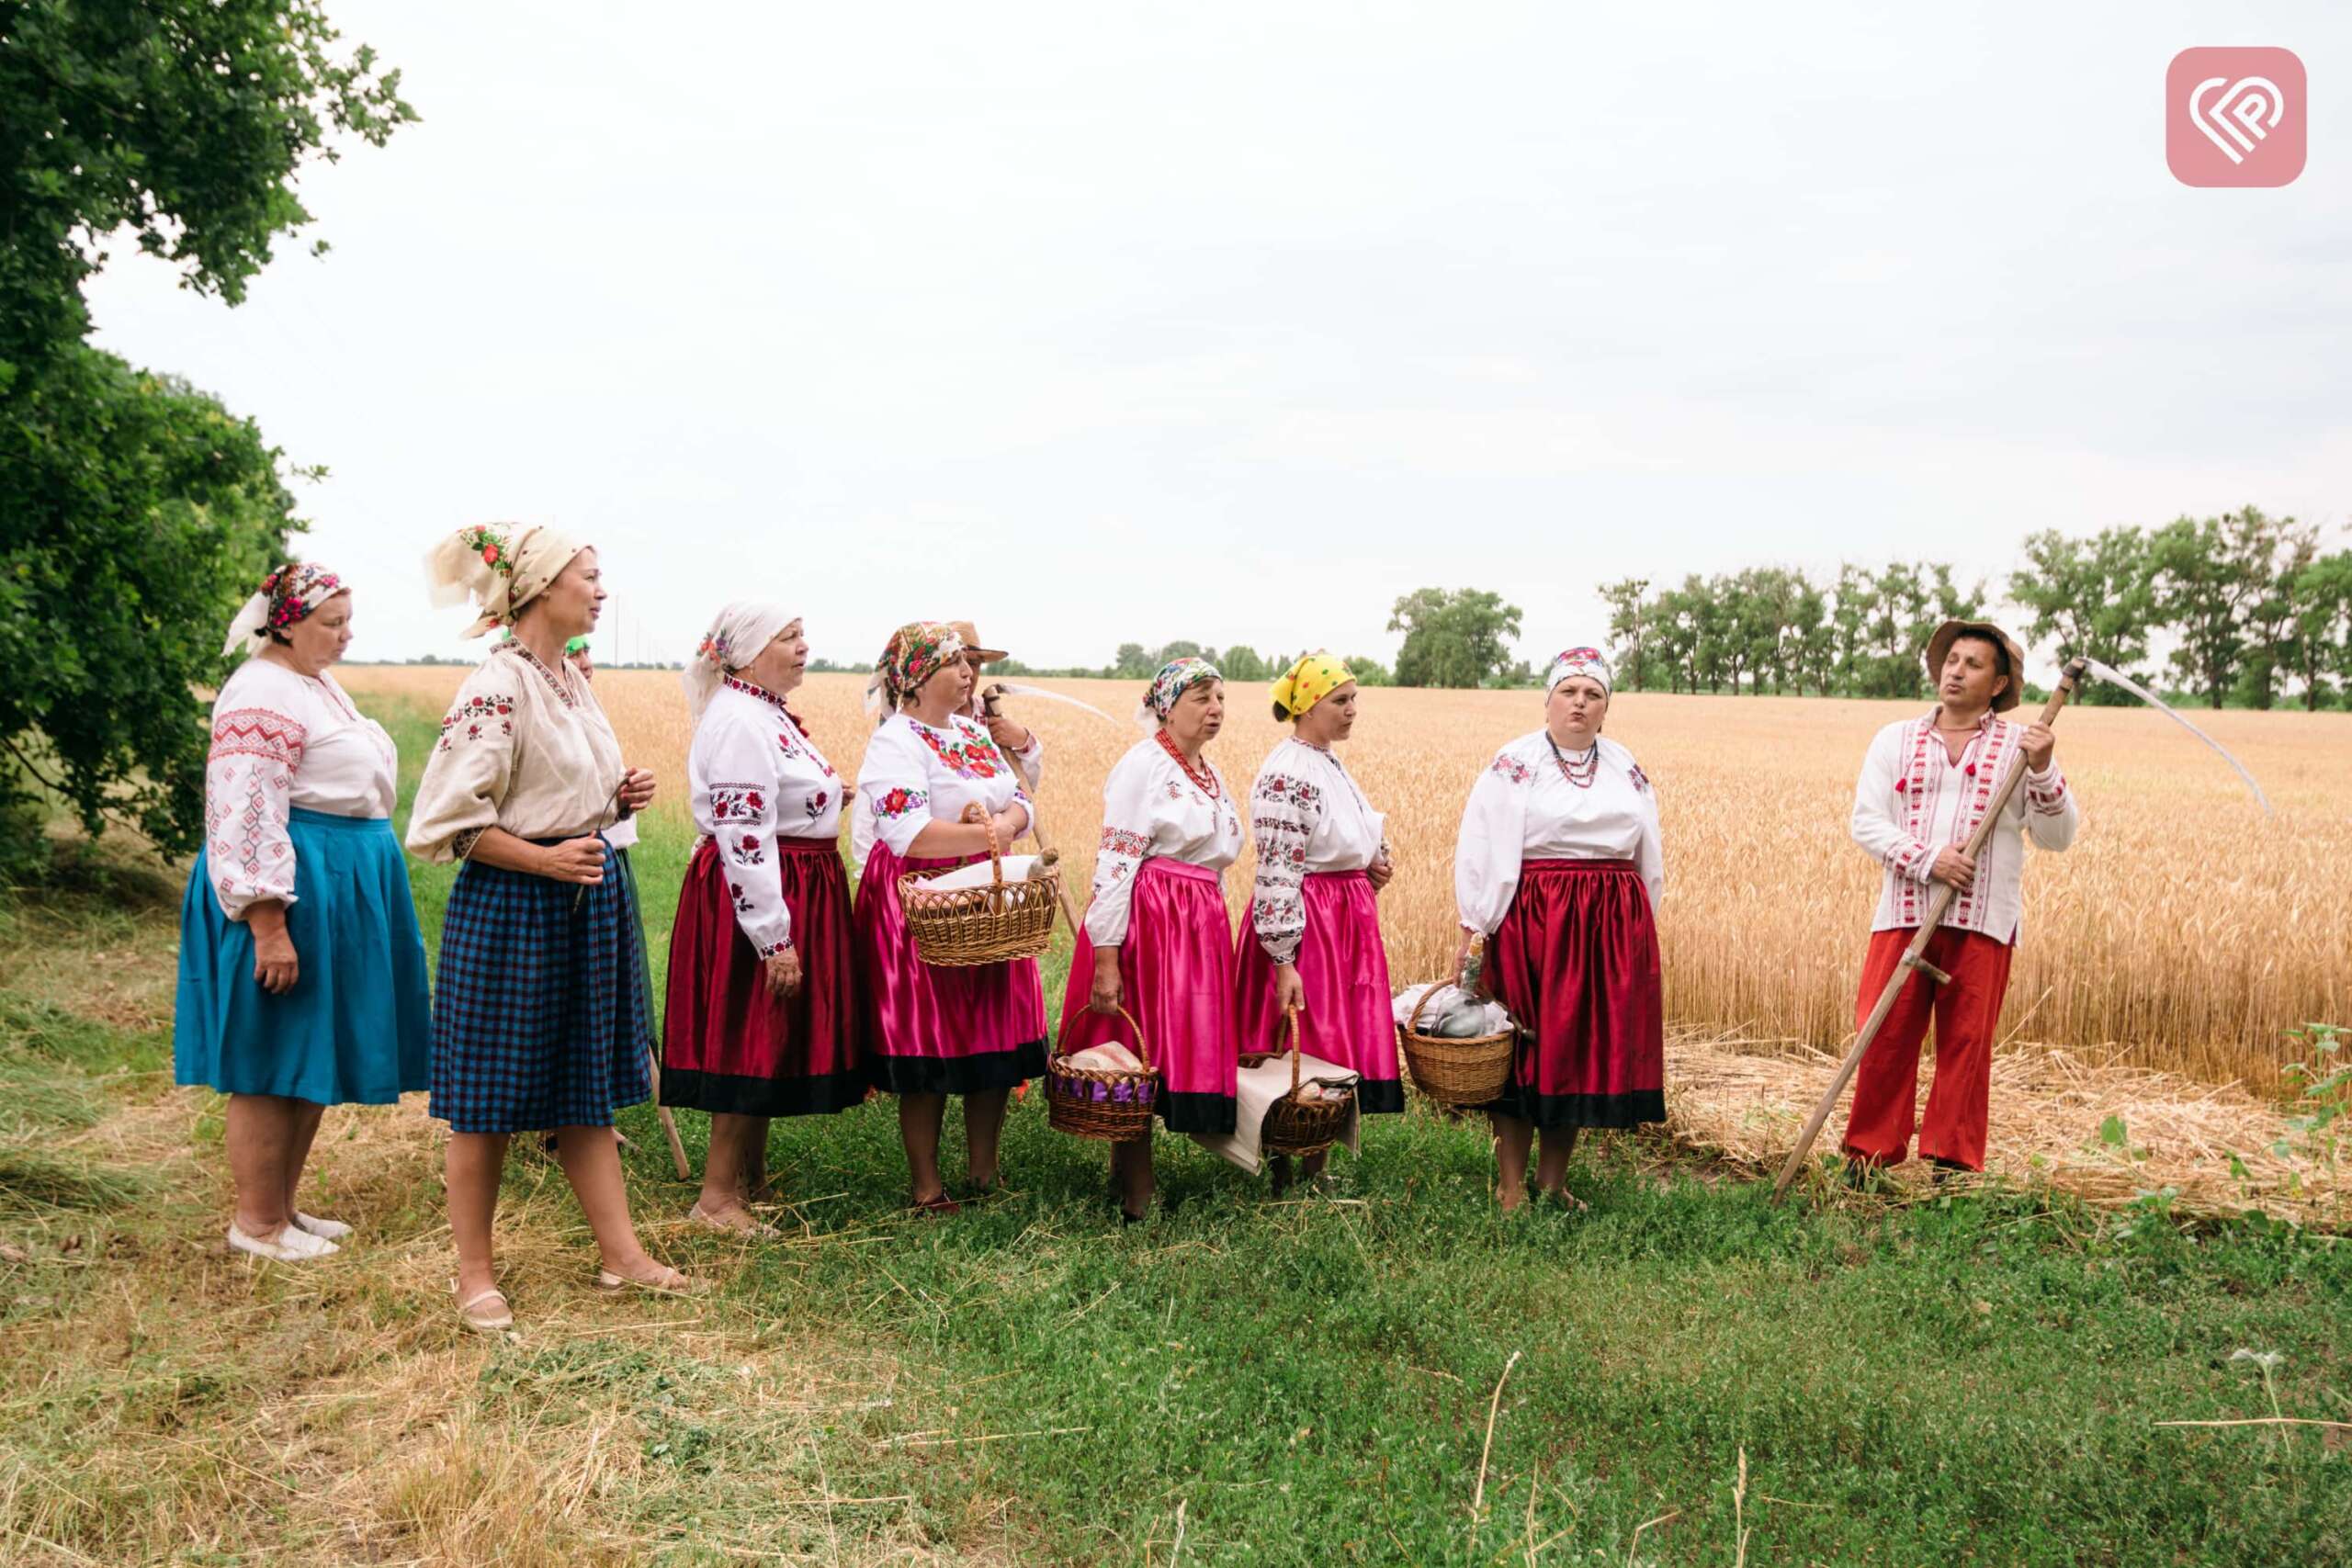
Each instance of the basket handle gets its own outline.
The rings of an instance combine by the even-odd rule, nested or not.
[[[1057,1057],[1068,1055],[1069,1033],[1072,1024],[1080,1014],[1092,1012],[1091,1007],[1066,1008],[1057,1040],[1055,1054]],[[1136,1043],[1136,1054],[1145,1071],[1152,1070],[1148,1043],[1139,1023],[1123,1005],[1116,1005],[1116,1010],[1133,1030]]]
[[[1426,988],[1422,998],[1417,1004],[1408,1021],[1408,1032],[1417,1034],[1420,1033],[1418,1025],[1424,1012],[1436,991],[1441,988],[1444,982],[1431,982]],[[1457,988],[1461,988],[1458,977],[1454,983]]]
[[[1001,855],[992,815],[981,802],[967,802],[963,814],[964,821],[983,826],[992,874],[992,888],[1001,891],[1004,886]]]
[[[1298,1009],[1295,1004],[1284,1010],[1284,1023],[1289,1034],[1292,1061],[1290,1094],[1295,1098],[1300,1088],[1303,1053],[1298,1037],[1297,1020]]]

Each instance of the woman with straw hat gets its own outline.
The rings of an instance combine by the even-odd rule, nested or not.
[[[1136,717],[1153,731],[1116,762],[1104,784],[1104,816],[1090,900],[1075,947],[1063,1005],[1066,1021],[1084,1006],[1092,1015],[1066,1025],[1072,1053],[1113,1041],[1137,1052],[1136,1032],[1117,1010],[1132,1012],[1163,1084],[1157,1105],[1173,1132],[1218,1134],[1235,1131],[1238,1042],[1233,1027],[1232,940],[1220,874],[1241,853],[1242,835],[1236,802],[1203,750],[1221,730],[1224,696],[1220,672],[1204,660],[1184,657],[1163,665],[1149,686]],[[1110,1158],[1124,1215],[1136,1222],[1147,1213],[1154,1187],[1150,1140],[1114,1143]]]
[[[809,653],[800,617],[766,602],[737,602],[719,611],[682,676],[695,726],[687,765],[692,814],[701,832],[684,877],[671,940],[661,1092],[664,1104],[709,1111],[713,1122],[701,1192],[688,1218],[706,1226],[751,1234],[775,1234],[745,1207],[761,1187],[770,1118],[833,1112],[861,1103],[867,1088],[850,928],[851,894],[838,851],[842,782],[786,700],[802,682]]]
[[[1033,801],[1041,784],[1044,750],[1041,737],[1008,716],[988,712],[980,693],[979,679],[986,666],[1010,659],[1009,652],[983,647],[973,622],[950,620],[944,624],[964,646],[962,656],[973,677],[970,693],[959,713],[986,729],[1002,755],[1014,766]],[[853,865],[861,871],[876,840],[872,810],[863,795],[857,795],[850,808]],[[865,707],[877,727],[891,716],[884,704],[882,674],[877,671],[867,685]]]
[[[1459,974],[1476,942],[1486,942],[1482,984],[1510,1012],[1521,1036],[1510,1086],[1492,1106],[1503,1210],[1520,1207],[1535,1130],[1544,1134],[1535,1185],[1542,1193],[1580,1208],[1565,1189],[1566,1169],[1579,1128],[1622,1128],[1665,1120],[1662,986],[1655,909],[1664,884],[1656,796],[1630,750],[1600,735],[1611,694],[1611,669],[1599,649],[1580,646],[1559,654],[1547,671],[1544,727],[1502,748],[1475,785],[1462,819],[1454,865],[1462,943],[1455,961]]]
[[[1387,966],[1375,899],[1394,874],[1381,814],[1374,809],[1332,748],[1350,738],[1358,709],[1358,685],[1341,660],[1318,652],[1299,658],[1275,683],[1272,694],[1275,719],[1292,724],[1293,733],[1269,754],[1253,783],[1249,811],[1258,855],[1251,903],[1239,942],[1239,1031],[1243,1053],[1282,1051],[1285,1010],[1297,1009],[1297,1044],[1306,1054],[1358,1073],[1358,1107],[1364,1113],[1401,1112],[1404,1104]],[[1324,1155],[1304,1161],[1309,1176],[1322,1169]],[[1286,1161],[1275,1167],[1277,1183],[1287,1179]]]
[[[431,1019],[425,955],[399,841],[390,829],[398,757],[389,734],[359,711],[329,671],[352,637],[352,594],[338,577],[314,563],[285,563],[269,574],[230,627],[223,657],[245,656],[215,700],[205,794],[207,833],[184,898],[174,1033],[175,1081],[204,1085],[228,1096],[224,1140],[236,1190],[229,1246],[272,1261],[306,1261],[334,1254],[353,1227],[299,1209],[298,1184],[326,1105],[388,1104],[428,1081]]]
[[[932,967],[919,955],[899,899],[899,880],[910,872],[953,867],[985,859],[992,835],[1001,853],[1032,828],[1031,805],[1021,777],[979,723],[965,715],[974,677],[960,637],[945,624],[916,621],[894,632],[876,667],[888,716],[868,741],[857,788],[875,820],[876,840],[864,864],[853,922],[855,948],[867,991],[873,1081],[897,1096],[914,1209],[939,1216],[957,1212],[939,1171],[938,1154],[946,1096],[964,1096],[969,1180],[980,1191],[994,1190],[999,1179],[999,1141],[1011,1089],[1045,1071],[1046,1018],[1035,958],[957,967]]]
[[[464,863],[448,894],[435,1000],[431,1113],[450,1124],[447,1172],[460,1316],[469,1328],[499,1330],[514,1321],[492,1273],[492,1232],[506,1146],[514,1132],[555,1130],[559,1157],[599,1247],[598,1288],[683,1292],[694,1283],[645,1254],[632,1227],[612,1124],[614,1110],[647,1100],[651,1038],[638,910],[604,830],[653,800],[654,775],[625,764],[619,743],[586,681],[562,658],[565,640],[592,629],[605,594],[597,552],[553,528],[497,525],[458,530],[428,556],[428,574],[437,604],[470,598],[479,614],[465,634],[475,637],[502,624],[514,631],[461,685],[416,794],[406,842],[412,852],[430,861]]]

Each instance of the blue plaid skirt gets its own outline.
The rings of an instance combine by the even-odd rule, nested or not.
[[[592,887],[469,862],[459,872],[448,898],[434,998],[430,1111],[458,1133],[494,1134],[610,1124],[616,1110],[650,1098],[649,1059],[652,1045],[639,915],[632,885],[607,847],[604,880]]]

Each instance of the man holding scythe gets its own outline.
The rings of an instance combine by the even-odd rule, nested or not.
[[[2019,926],[2025,839],[2043,851],[2064,851],[2075,840],[2081,821],[2075,801],[2054,761],[2055,734],[2046,723],[2020,724],[1996,716],[2018,705],[2024,660],[2021,648],[1996,625],[1948,619],[1929,639],[1925,664],[1938,682],[1939,705],[1929,715],[1888,725],[1877,734],[1863,763],[1851,816],[1851,837],[1883,867],[1883,885],[1859,991],[1856,1028],[1862,1030],[1928,914],[1935,883],[1953,888],[1951,903],[1860,1065],[1844,1144],[1847,1158],[1866,1169],[1905,1159],[1913,1134],[1919,1052],[1932,1021],[1937,1063],[1917,1149],[1939,1168],[1982,1171],[1986,1147],[1990,1058]],[[1973,859],[1963,849],[1997,799],[2000,815]],[[2025,768],[2021,789],[1999,789],[2007,772]]]

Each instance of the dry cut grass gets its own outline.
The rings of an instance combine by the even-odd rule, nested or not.
[[[2126,1046],[2135,1066],[2267,1089],[2276,1082],[2285,1029],[2352,1012],[2344,964],[2352,947],[2352,717],[2234,711],[2197,716],[2262,779],[2278,816],[2264,819],[2233,774],[2186,734],[2146,709],[2075,708],[2061,721],[2060,756],[2086,814],[2082,838],[2064,856],[2035,856],[2006,1029],[2016,1036],[2079,1049]],[[1608,729],[1634,750],[1659,790],[1669,876],[1662,928],[1670,1018],[1678,1024],[1800,1046],[1830,1047],[1850,1033],[1855,978],[1879,874],[1845,834],[1854,774],[1875,728],[1913,710],[1902,704],[1624,694]],[[1345,759],[1376,807],[1386,812],[1401,870],[1382,901],[1392,968],[1399,981],[1437,973],[1453,952],[1452,851],[1462,803],[1495,748],[1541,722],[1532,693],[1371,690]],[[1057,703],[1012,701],[1048,741],[1044,819],[1081,878],[1099,827],[1101,780],[1138,733],[1125,721],[1138,694],[1132,682],[1042,682],[1119,717],[1112,726]],[[597,688],[632,754],[673,783],[656,812],[684,827],[683,763],[691,731],[674,675],[606,671]],[[854,776],[867,730],[855,676],[815,676],[797,700],[835,765]],[[1237,685],[1213,760],[1240,790],[1281,736],[1259,685]],[[351,669],[351,688],[443,704],[462,674],[451,669]],[[1237,916],[1247,902],[1248,858],[1226,878]]]

